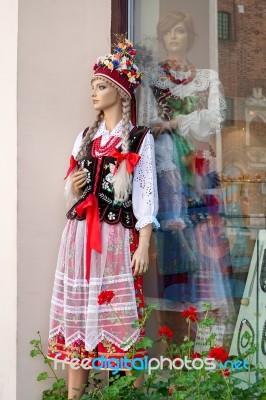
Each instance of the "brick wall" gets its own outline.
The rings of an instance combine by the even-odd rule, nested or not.
[[[261,174],[262,178],[265,178],[265,167],[253,167],[255,164],[249,156],[250,150],[257,151],[258,155],[257,163],[266,166],[265,161],[262,156],[260,160],[259,153],[263,148],[266,154],[265,140],[258,141],[264,133],[266,138],[266,124],[259,129],[258,136],[248,147],[246,144],[247,127],[245,119],[245,105],[246,99],[252,96],[252,91],[254,87],[258,87],[262,88],[262,94],[266,96],[266,0],[218,0],[218,11],[222,11],[230,13],[231,17],[231,35],[230,40],[220,39],[218,44],[219,64],[219,76],[224,88],[225,96],[232,97],[234,104],[234,120],[233,124],[225,127],[223,131],[222,138],[223,170],[231,166],[235,166],[239,167],[242,173],[249,174],[252,178],[257,174]],[[245,190],[248,194],[250,202],[250,212],[256,214],[264,213],[266,205],[266,197],[262,192],[261,184],[248,184],[244,184]],[[239,13],[237,5],[244,5],[244,13]],[[253,134],[257,135],[253,128]]]
[[[251,96],[253,87],[262,87],[264,96],[266,93],[266,26],[265,22],[266,14],[266,2],[263,0],[218,0],[218,10],[230,13],[231,17],[231,33],[232,35],[230,40],[219,40],[219,74],[225,90],[225,95],[239,100],[235,100],[235,120],[244,120],[243,105],[246,98]],[[237,6],[239,4],[244,6],[244,13],[239,13]]]

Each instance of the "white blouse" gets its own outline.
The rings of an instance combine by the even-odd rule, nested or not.
[[[134,171],[132,193],[133,212],[137,220],[135,227],[137,230],[151,223],[152,223],[154,228],[158,228],[160,226],[156,218],[158,211],[158,195],[155,163],[154,140],[150,130],[146,135],[142,143],[138,154],[139,154],[141,158],[137,165],[135,166]],[[114,129],[109,133],[105,126],[104,122],[101,123],[93,139],[93,140],[101,136],[101,145],[105,144],[111,136],[121,137],[122,125],[122,121],[120,121]],[[74,144],[72,154],[75,158],[79,150],[82,140],[83,131],[78,136]],[[65,194],[67,198],[72,180],[70,175],[66,184]],[[74,202],[78,200],[75,197]],[[131,124],[130,129],[134,126]],[[119,147],[120,143],[116,146]]]
[[[196,110],[186,115],[178,115],[178,127],[180,134],[187,138],[190,137],[200,141],[208,141],[210,134],[219,134],[221,130],[221,125],[225,116],[226,104],[224,99],[222,86],[216,71],[207,69],[197,69],[195,78],[186,85],[177,85],[169,79],[165,78],[160,69],[151,70],[143,80],[140,90],[138,120],[141,125],[149,125],[159,123],[163,124],[164,122],[158,114],[157,101],[150,87],[155,86],[161,89],[169,89],[172,94],[178,98],[183,99],[189,96],[198,96],[200,107]],[[175,76],[180,79],[182,76]],[[173,75],[176,71],[171,71]]]

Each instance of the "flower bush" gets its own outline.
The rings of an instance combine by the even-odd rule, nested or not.
[[[248,331],[244,332],[244,338],[248,344],[246,352],[241,355],[229,357],[226,349],[214,345],[215,334],[211,334],[206,342],[210,344],[210,350],[198,352],[194,351],[195,342],[191,338],[190,332],[191,324],[197,324],[198,328],[212,327],[215,323],[215,319],[208,317],[208,313],[211,308],[210,304],[205,304],[206,313],[202,321],[198,320],[197,311],[193,306],[181,313],[188,325],[188,333],[180,345],[173,342],[174,332],[167,326],[160,327],[158,331],[158,340],[166,346],[164,356],[174,363],[176,367],[165,371],[155,368],[149,373],[145,370],[141,371],[133,368],[130,375],[122,376],[116,375],[110,379],[110,385],[103,387],[102,380],[98,378],[98,373],[91,373],[81,400],[99,399],[104,400],[160,400],[165,399],[172,400],[241,400],[266,399],[266,369],[261,365],[256,365],[253,361],[256,349]],[[38,375],[37,380],[45,380],[53,377],[54,382],[49,390],[45,390],[42,394],[42,400],[67,400],[66,381],[58,378],[52,366],[52,361],[46,358],[42,350],[41,337],[36,340],[32,340],[33,349],[31,353],[32,358],[41,354],[51,373],[45,372]],[[142,327],[151,313],[156,307],[152,305],[144,308],[142,319],[136,321],[134,325]],[[151,347],[153,342],[150,338],[146,337],[132,347],[131,353],[133,356],[137,347]],[[99,296],[100,304],[111,303],[114,293],[102,292]],[[232,366],[235,359],[248,362],[247,369],[237,370]],[[210,357],[215,364],[215,369],[209,369],[204,361]],[[138,388],[133,385],[138,376],[143,376],[143,385]],[[191,368],[182,361],[186,359],[195,366],[201,365],[200,368]]]

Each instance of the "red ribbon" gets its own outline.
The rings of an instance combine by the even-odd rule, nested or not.
[[[117,165],[114,170],[114,174],[115,173],[117,169],[119,164],[124,160],[126,160],[126,167],[129,174],[130,174],[133,172],[134,168],[137,164],[139,161],[141,157],[136,153],[131,152],[127,153],[120,153],[118,150],[114,149],[114,151],[109,155],[115,158],[117,158]]]
[[[70,159],[70,165],[68,169],[67,173],[64,179],[66,179],[76,166],[77,164],[77,162],[73,156],[73,154]]]
[[[204,159],[206,158],[196,157],[195,162],[195,166],[197,173],[201,176],[202,176],[207,173],[209,165],[209,160]]]
[[[89,194],[83,202],[78,205],[75,209],[79,217],[81,217],[86,213],[87,234],[86,249],[86,267],[85,265],[86,272],[85,276],[87,281],[89,282],[90,270],[91,253],[91,249],[93,249],[99,253],[102,253],[101,237],[101,233],[100,220],[98,206],[98,200],[94,194]]]

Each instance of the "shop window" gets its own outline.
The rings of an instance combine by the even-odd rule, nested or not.
[[[229,97],[225,97],[226,105],[226,110],[225,125],[233,125],[234,121],[234,103],[233,98]]]
[[[249,126],[250,132],[250,145],[253,146],[261,147],[262,146],[266,146],[266,124],[260,116],[255,116],[250,123],[250,128]]]
[[[218,12],[218,38],[221,39],[229,40],[231,38],[230,19],[231,21],[230,15],[229,13],[220,11],[222,12]]]

